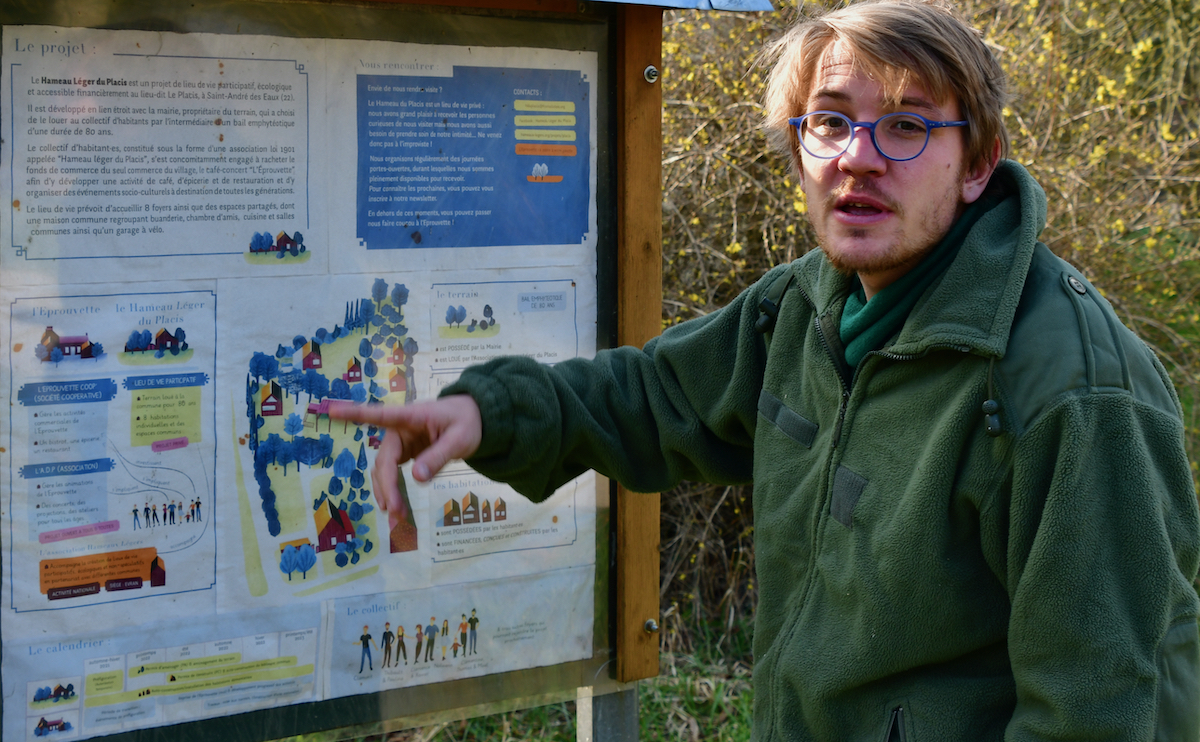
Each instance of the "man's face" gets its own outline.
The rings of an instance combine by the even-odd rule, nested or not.
[[[943,237],[965,205],[981,196],[991,172],[990,166],[981,173],[964,173],[964,151],[962,133],[956,129],[932,129],[927,148],[918,158],[901,163],[886,159],[873,145],[868,129],[857,129],[848,151],[833,159],[818,159],[801,150],[800,178],[808,203],[808,216],[831,263],[843,272],[858,273],[869,296],[906,273]],[[912,84],[904,92],[899,110],[885,104],[884,87],[852,66],[850,56],[839,41],[828,46],[817,64],[814,84],[803,112],[828,109],[845,115],[852,121],[872,121],[897,110],[916,113],[935,121],[960,120],[957,101],[936,102],[920,85]]]

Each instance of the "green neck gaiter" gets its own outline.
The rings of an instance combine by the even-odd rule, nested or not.
[[[867,301],[860,281],[855,276],[854,283],[857,287],[847,298],[840,322],[839,333],[844,347],[847,364],[854,369],[868,352],[881,348],[900,328],[921,296],[954,260],[966,236],[975,223],[993,204],[993,199],[986,194],[968,207],[938,244],[912,269]]]

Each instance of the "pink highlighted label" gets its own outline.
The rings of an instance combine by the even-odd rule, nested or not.
[[[43,544],[79,538],[97,534],[111,533],[119,530],[119,521],[111,520],[88,525],[44,532],[38,535],[39,543]]]
[[[151,451],[158,452],[183,448],[188,445],[188,438],[186,436],[176,438],[156,441],[151,444]]]

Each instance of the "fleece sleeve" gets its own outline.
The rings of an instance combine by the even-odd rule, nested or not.
[[[754,434],[766,352],[762,337],[753,329],[758,317],[757,303],[782,267],[771,272],[720,311],[673,327],[641,348],[625,347],[599,352],[593,360],[573,359],[550,367],[519,357],[501,358],[467,370],[440,394],[470,393],[479,405],[483,420],[483,439],[477,452],[467,463],[488,477],[511,484],[518,492],[539,501],[564,482],[591,468],[636,491],[659,491],[687,478],[722,483],[748,482],[752,475]]]
[[[1194,588],[1200,540],[1196,495],[1183,445],[1180,419],[1124,393],[1080,393],[1059,401],[1040,416],[1016,444],[1007,520],[1007,587],[1010,597],[1009,651],[1018,699],[1005,741],[1192,740],[1200,739],[1200,645],[1197,634],[1197,596]]]

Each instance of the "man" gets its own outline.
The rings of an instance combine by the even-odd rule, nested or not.
[[[622,348],[547,368],[526,359],[503,359],[469,370],[435,402],[407,407],[340,409],[334,414],[390,428],[376,459],[375,486],[382,505],[396,508],[395,466],[413,457],[413,476],[425,482],[452,456],[538,500],[589,466],[641,491],[662,490],[685,478],[724,483],[753,481],[759,606],[754,630],[756,740],[1194,740],[1200,731],[1196,577],[1200,549],[1200,516],[1183,444],[1180,405],[1160,363],[1116,318],[1095,287],[1036,240],[1046,216],[1045,195],[1021,166],[1004,160],[1003,72],[978,35],[946,8],[897,0],[850,6],[799,25],[774,45],[764,119],[797,168],[822,250],[774,270],[719,312],[673,327],[641,349]]]
[[[385,622],[385,627],[381,636],[381,640],[383,649],[383,658],[382,667],[387,668],[391,663],[392,647],[395,635],[390,629],[390,622]]]
[[[430,662],[434,661],[434,655],[435,641],[438,634],[438,630],[435,617],[431,617],[429,625],[425,628],[426,648],[425,662]]]
[[[356,643],[361,643],[362,651],[360,658],[360,668],[358,672],[362,674],[364,664],[367,664],[369,670],[373,671],[372,658],[370,648],[374,643],[373,639],[369,631],[369,626],[364,625],[362,633]]]

